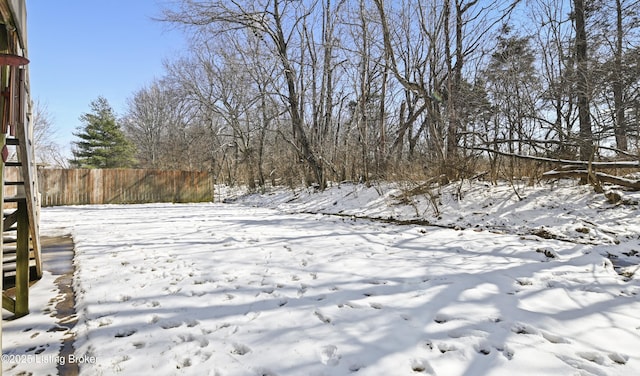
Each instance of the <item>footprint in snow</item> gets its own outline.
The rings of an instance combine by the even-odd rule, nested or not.
[[[520,286],[531,286],[534,284],[532,279],[522,277],[524,278],[518,278],[516,279],[516,283]]]
[[[199,325],[200,323],[199,321],[195,320],[190,320],[186,322],[187,326],[187,327],[192,328]]]
[[[418,373],[431,374],[431,375],[435,374],[433,369],[430,364],[426,359],[414,359],[412,360],[411,361],[411,370],[416,373]]]
[[[518,334],[538,334],[537,330],[532,327],[522,323],[516,323],[511,329],[512,332]]]
[[[582,374],[584,373],[599,376],[603,376],[608,375],[600,369],[600,364],[593,360],[587,358],[591,357],[585,353],[578,353],[578,358],[573,357],[559,354],[556,355],[558,358],[570,366],[576,369],[582,371],[586,371],[579,374]],[[582,356],[586,354],[586,357]]]
[[[215,282],[214,280],[206,279],[196,279],[191,283],[194,285],[201,285],[209,283],[213,283]]]
[[[267,368],[259,367],[261,368],[257,368],[254,370],[256,376],[279,376],[275,372]]]
[[[584,359],[597,364],[602,365],[604,364],[605,358],[602,354],[595,352],[579,352],[575,354]]]
[[[249,311],[244,314],[248,319],[249,322],[256,320],[261,314],[261,312],[260,312]]]
[[[442,314],[437,314],[434,318],[434,322],[435,322],[439,324],[443,324],[453,319],[450,315]]]
[[[44,346],[40,346],[37,348],[33,348],[29,350],[27,352],[34,351],[34,354],[38,355],[42,353],[50,346],[48,345]]]
[[[235,343],[234,343],[230,352],[230,353],[238,355],[244,355],[252,351],[249,347],[243,344]]]
[[[484,338],[488,336],[488,333],[485,331],[477,329],[465,328],[459,328],[450,331],[446,334],[451,338],[476,337]]]
[[[426,340],[419,346],[421,347],[429,350],[433,350],[434,346],[433,347],[433,342],[430,340]]]
[[[618,353],[609,353],[608,356],[613,362],[620,364],[626,364],[629,358],[627,355]]]
[[[193,364],[192,363],[191,359],[187,357],[177,362],[179,363],[176,365],[176,369],[180,369],[189,367]]]
[[[474,348],[478,353],[483,355],[487,355],[491,353],[491,348],[489,344],[485,341],[482,341],[474,345]]]
[[[362,363],[353,363],[348,367],[349,371],[354,372],[354,373],[359,371],[360,370],[365,367]]]
[[[570,341],[565,338],[546,332],[541,332],[541,334],[548,342],[556,344],[562,344],[560,343],[566,344],[571,343]]]
[[[138,307],[142,305],[148,303],[145,301],[141,300],[137,300],[133,302],[130,304],[134,307]],[[143,287],[142,285],[141,287]]]
[[[138,331],[135,329],[122,329],[124,330],[119,330],[115,335],[114,337],[117,338],[121,338],[128,337],[136,333]]]
[[[199,356],[201,361],[201,362],[205,362],[210,359],[213,354],[212,352],[206,351],[197,351],[195,354]],[[219,375],[216,373],[214,373],[214,375]]]
[[[171,329],[179,327],[182,325],[182,322],[178,321],[168,321],[161,324],[160,325],[161,328],[166,329]]]
[[[314,313],[315,316],[322,322],[326,324],[330,324],[331,322],[331,318],[328,317],[323,314],[318,310],[315,310]]]
[[[187,333],[189,334],[181,334],[176,337],[173,341],[176,345],[177,344],[196,341],[195,340],[195,338],[193,334]]]
[[[451,351],[456,351],[457,349],[454,345],[446,343],[439,343],[438,346],[437,345],[439,351],[444,354],[445,353]]]
[[[509,347],[507,346],[495,346],[496,350],[501,353],[509,360],[511,360],[513,357],[515,352]]]
[[[183,289],[179,287],[172,285],[174,286],[171,286],[163,288],[163,291],[165,291],[169,294],[174,295],[178,293]]]
[[[331,366],[336,366],[339,364],[341,357],[337,350],[337,347],[333,345],[322,346],[320,353],[321,362],[326,365]]]
[[[275,288],[271,286],[270,286],[262,289],[261,292],[267,294],[273,294],[275,290]]]

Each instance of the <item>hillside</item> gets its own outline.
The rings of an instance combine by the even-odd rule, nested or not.
[[[218,192],[227,201],[237,201],[249,205],[270,207],[291,213],[312,213],[338,215],[356,218],[370,218],[398,223],[425,224],[456,229],[472,229],[499,233],[520,235],[524,237],[554,239],[581,244],[593,245],[595,250],[611,259],[622,274],[630,276],[637,270],[640,263],[640,192],[628,192],[609,187],[605,194],[594,193],[592,186],[576,184],[575,180],[562,180],[556,182],[531,186],[525,183],[512,186],[506,182],[495,185],[480,181],[457,183],[438,188],[425,189],[417,184],[378,184],[366,185],[349,183],[333,185],[323,192],[317,192],[312,189],[275,189],[264,194],[242,194],[240,190],[221,187]]]

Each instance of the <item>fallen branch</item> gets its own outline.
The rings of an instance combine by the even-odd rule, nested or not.
[[[408,203],[412,197],[423,194],[428,193],[432,189],[434,184],[436,184],[447,177],[443,174],[429,179],[417,186],[409,190],[405,191],[398,195],[393,197],[401,203]]]
[[[482,151],[492,153],[503,156],[536,161],[540,162],[578,166],[586,169],[590,164],[593,168],[604,169],[627,168],[634,169],[640,168],[640,161],[595,162],[589,163],[589,161],[570,160],[524,155],[509,153],[487,148],[473,147],[472,150]]]
[[[600,181],[618,185],[635,190],[640,190],[640,180],[634,180],[611,175],[600,172],[590,172]],[[543,173],[543,178],[550,179],[570,177],[575,178],[587,178],[590,173],[586,170],[576,170],[560,171],[554,170]]]

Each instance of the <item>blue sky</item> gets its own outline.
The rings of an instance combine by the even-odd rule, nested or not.
[[[172,29],[170,25],[151,20],[161,14],[162,2],[155,0],[27,0],[28,47],[31,90],[32,97],[47,106],[56,130],[55,141],[64,149],[68,150],[74,138],[72,134],[81,124],[78,117],[89,111],[89,103],[100,95],[104,96],[120,116],[126,109],[126,100],[137,90],[163,75],[163,60],[170,59],[184,50],[184,37],[180,31]]]

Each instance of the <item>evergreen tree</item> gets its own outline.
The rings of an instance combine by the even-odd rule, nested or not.
[[[80,139],[74,143],[75,147],[73,153],[74,157],[70,162],[72,166],[82,168],[120,168],[131,167],[133,163],[134,148],[122,131],[113,110],[106,99],[101,96],[90,103],[91,112],[83,114],[80,119],[85,126],[73,135]]]

